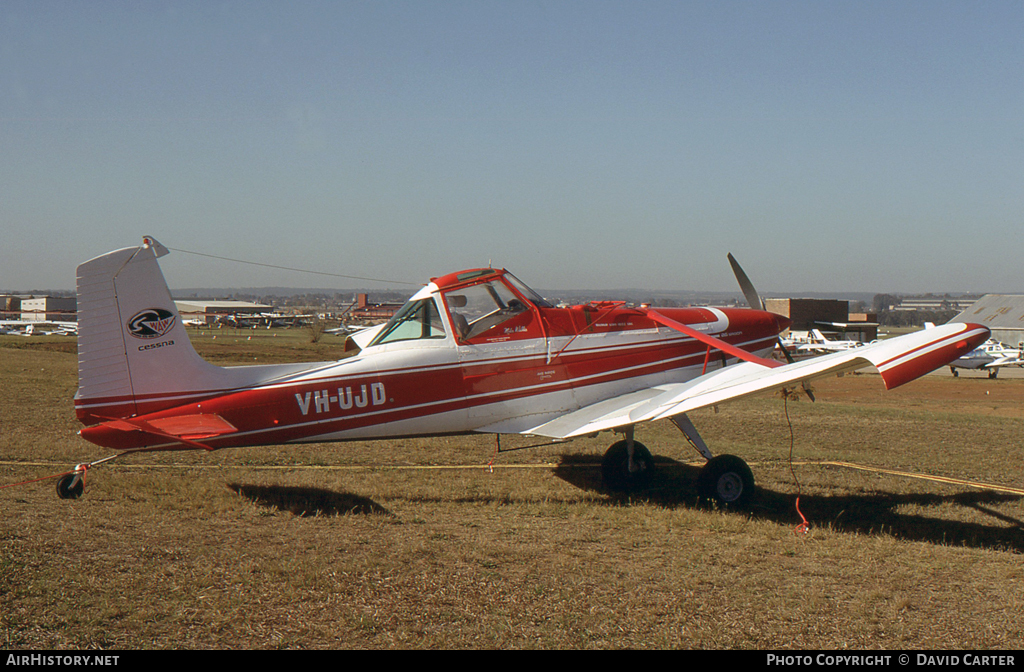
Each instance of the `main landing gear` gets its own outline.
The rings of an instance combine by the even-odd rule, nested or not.
[[[998,368],[990,368],[987,373],[989,379],[997,379],[998,375]],[[953,377],[958,377],[958,372],[956,368],[950,365],[951,374],[952,372]]]
[[[739,508],[747,508],[751,502],[754,492],[754,477],[748,466],[741,458],[728,454],[717,456],[708,461],[699,474],[697,484],[700,497],[706,501],[713,501],[722,507]]]
[[[602,477],[606,488],[617,491],[631,491],[640,490],[648,486],[654,473],[654,464],[652,455],[644,445],[633,440],[631,428],[627,433],[627,438],[612,445],[607,451],[602,462]]]
[[[712,502],[723,508],[747,509],[753,499],[755,486],[753,474],[748,466],[741,458],[731,455],[713,456],[688,417],[683,414],[672,418],[673,423],[680,429],[688,441],[707,461],[697,478],[697,489],[701,500]],[[605,486],[613,491],[633,491],[643,489],[649,485],[654,472],[654,463],[650,451],[642,444],[633,439],[633,428],[628,426],[625,430],[626,439],[612,445],[606,453],[602,462],[602,475]]]

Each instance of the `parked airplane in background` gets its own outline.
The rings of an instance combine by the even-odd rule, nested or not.
[[[819,329],[811,329],[811,336],[808,341],[798,346],[798,351],[819,353],[843,351],[861,347],[865,344],[860,341],[852,340],[830,340]]]
[[[57,483],[61,498],[81,496],[86,469],[132,452],[192,449],[475,433],[522,434],[563,440],[609,430],[624,435],[607,450],[602,469],[605,485],[612,489],[643,487],[655,469],[651,453],[634,438],[637,424],[668,417],[707,461],[699,477],[700,494],[724,504],[739,505],[750,501],[754,477],[741,458],[725,455],[714,457],[687,416],[689,411],[873,365],[888,389],[901,385],[969,352],[989,337],[989,329],[975,324],[950,324],[850,350],[787,364],[767,358],[789,319],[758,309],[674,308],[654,309],[607,301],[559,308],[552,305],[505,269],[479,268],[436,277],[414,294],[387,324],[360,332],[358,353],[336,362],[218,368],[198,357],[182,325],[156,260],[169,251],[149,236],[141,246],[107,253],[78,266],[79,346],[79,388],[74,402],[85,440],[122,452],[78,467]],[[739,279],[751,306],[760,307],[760,299],[744,275]]]
[[[1011,348],[993,340],[989,340],[978,348],[951,362],[949,366],[954,377],[958,376],[958,368],[970,370],[986,370],[990,379],[997,378],[999,368],[1009,366],[1019,367],[1024,365],[1024,358],[1020,349]]]
[[[957,369],[976,370],[986,370],[990,379],[997,378],[999,368],[1010,366],[1019,367],[1024,366],[1024,344],[1017,348],[1007,346],[993,339],[989,339],[975,349],[949,363],[950,370],[954,377],[959,377]],[[925,330],[935,329],[936,325],[932,322],[924,322]]]
[[[15,320],[1,320],[0,325],[0,334],[16,334],[25,336],[42,335],[78,335],[78,323],[70,321],[37,321]]]
[[[260,327],[268,329],[275,327],[290,327],[301,326],[309,320],[318,318],[316,314],[295,314],[262,312],[260,313],[227,315],[218,317],[215,323],[237,328],[255,328]]]

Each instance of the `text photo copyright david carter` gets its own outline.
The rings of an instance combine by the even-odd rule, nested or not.
[[[1016,667],[1016,654],[940,654],[932,653],[840,654],[821,653],[812,655],[800,654],[786,654],[768,653],[766,661],[768,665],[788,667],[805,666],[883,666],[897,665],[921,667],[927,666],[1002,667]]]

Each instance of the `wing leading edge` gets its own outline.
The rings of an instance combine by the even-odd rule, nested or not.
[[[668,417],[762,392],[773,391],[818,378],[873,366],[878,370],[887,389],[898,387],[956,359],[975,348],[989,338],[989,329],[981,325],[956,323],[921,331],[857,348],[771,368],[755,362],[739,363],[701,376],[687,382],[654,386],[602,401],[567,414],[523,432],[529,434],[564,439]]]

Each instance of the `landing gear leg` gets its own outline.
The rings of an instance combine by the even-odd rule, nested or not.
[[[725,508],[746,508],[751,504],[754,493],[754,480],[753,475],[747,464],[741,458],[731,455],[721,455],[714,458],[690,419],[684,414],[672,416],[671,420],[684,435],[689,443],[707,460],[698,477],[697,483],[699,496],[702,500],[715,502],[719,506]]]

